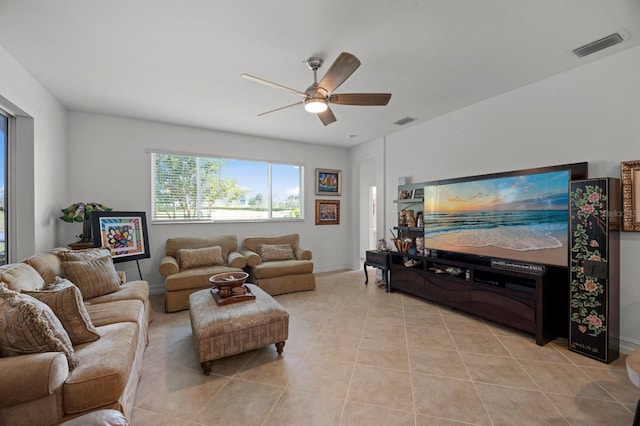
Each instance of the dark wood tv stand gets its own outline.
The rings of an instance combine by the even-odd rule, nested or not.
[[[536,344],[543,345],[557,337],[568,337],[568,272],[566,268],[554,267],[547,267],[545,271],[533,273],[500,269],[491,266],[491,259],[478,257],[474,258],[449,257],[441,253],[432,256],[410,255],[406,253],[391,252],[390,291],[398,290],[497,322],[535,335]],[[413,266],[407,267],[404,263],[411,259],[417,263]]]

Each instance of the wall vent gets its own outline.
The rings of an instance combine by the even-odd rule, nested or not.
[[[393,124],[401,126],[405,125],[412,122],[416,120],[416,118],[410,117],[405,117],[394,122]]]
[[[622,42],[623,38],[617,33],[615,33],[598,40],[573,50],[574,54],[579,57],[583,57]]]

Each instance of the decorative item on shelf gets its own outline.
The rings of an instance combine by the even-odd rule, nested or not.
[[[79,202],[71,205],[64,209],[61,209],[63,216],[60,216],[60,219],[66,222],[72,223],[73,222],[83,222],[83,227],[82,234],[77,236],[79,242],[87,243],[93,241],[91,228],[91,213],[95,211],[101,212],[102,211],[111,211],[112,209],[100,203],[93,202],[85,203]]]
[[[422,255],[423,255],[424,251],[424,238],[422,237],[417,237],[415,240],[415,245],[417,253],[417,254]]]
[[[395,240],[394,238],[394,243],[398,251],[399,252],[403,253],[407,253],[412,244],[412,242],[411,238],[396,238]]]
[[[407,190],[400,190],[399,193],[398,198],[399,200],[403,200],[410,199],[411,197],[411,191]]]
[[[424,225],[423,216],[422,212],[419,212],[417,215],[417,222],[416,226],[422,228]]]
[[[398,226],[405,227],[407,226],[407,213],[405,209],[398,211],[399,218],[398,221]]]
[[[407,222],[407,226],[412,227],[416,227],[416,220],[414,214],[414,210],[409,210],[406,210],[407,215],[406,216]]]

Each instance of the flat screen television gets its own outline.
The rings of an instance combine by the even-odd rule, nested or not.
[[[527,263],[566,267],[568,263],[569,211],[569,190],[572,177],[586,178],[586,162],[568,165],[426,183],[424,190],[424,249],[509,260]]]

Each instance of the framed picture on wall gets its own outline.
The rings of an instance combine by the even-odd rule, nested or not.
[[[109,249],[114,263],[119,262],[136,260],[150,257],[146,220],[146,216],[145,212],[122,212],[110,211],[108,212],[93,212],[91,216],[94,241],[95,247],[103,247]]]
[[[623,218],[622,231],[633,231],[640,232],[640,160],[638,161],[621,162],[621,176],[622,196]]]
[[[340,224],[340,201],[336,200],[316,200],[316,218],[315,225],[327,225]]]
[[[342,178],[341,177],[342,173],[341,170],[324,169],[316,168],[316,195],[333,195],[337,196],[341,195]]]

